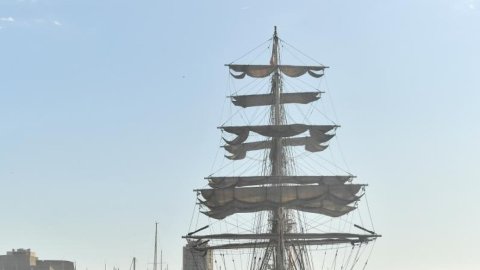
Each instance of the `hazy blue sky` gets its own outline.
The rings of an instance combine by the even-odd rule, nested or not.
[[[80,269],[103,269],[103,264],[128,269],[132,256],[138,256],[141,270],[153,259],[153,221],[159,220],[160,244],[171,269],[180,269],[183,240],[179,237],[187,231],[195,200],[192,189],[204,185],[203,177],[209,174],[218,144],[218,126],[226,92],[227,69],[223,66],[271,36],[273,25],[278,25],[281,37],[332,68],[327,73],[329,88],[333,93],[338,118],[342,128],[342,147],[352,171],[369,184],[369,201],[377,230],[385,236],[377,244],[368,269],[457,269],[479,269],[480,215],[478,208],[480,187],[480,75],[480,0],[324,1],[263,1],[33,0],[0,0],[0,255],[13,248],[33,248],[41,258],[75,260]]]

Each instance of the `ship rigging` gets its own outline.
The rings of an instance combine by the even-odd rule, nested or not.
[[[356,176],[348,173],[330,175],[324,174],[304,174],[299,172],[293,148],[303,147],[303,151],[309,153],[321,152],[327,149],[339,126],[334,123],[323,125],[289,121],[287,106],[309,106],[321,98],[323,92],[317,89],[313,91],[285,91],[287,79],[308,76],[313,79],[321,79],[328,67],[320,64],[308,65],[284,65],[280,53],[282,46],[275,27],[270,47],[271,51],[269,64],[227,64],[230,75],[236,80],[250,79],[255,80],[268,79],[268,92],[242,95],[235,93],[229,97],[233,105],[243,110],[254,108],[267,108],[267,123],[240,125],[223,125],[219,127],[223,135],[225,157],[233,162],[245,160],[253,152],[261,152],[259,171],[253,175],[207,176],[208,187],[195,190],[198,196],[199,211],[212,220],[224,221],[235,216],[247,215],[240,226],[237,218],[237,231],[214,233],[209,225],[198,228],[184,236],[188,243],[184,250],[184,270],[222,268],[226,270],[225,250],[247,255],[247,263],[240,262],[241,269],[262,270],[269,269],[280,270],[333,269],[353,269],[358,265],[361,249],[381,236],[375,231],[353,223],[351,219],[344,219],[342,230],[336,231],[331,225],[327,230],[321,221],[306,227],[308,218],[323,217],[332,220],[344,218],[357,210],[360,200],[365,194],[365,184],[352,183]],[[347,251],[341,260],[338,253],[339,247],[345,250],[352,246],[347,260]],[[317,259],[325,251],[323,262],[319,263]],[[251,227],[240,233],[240,227],[246,227],[249,223]],[[331,262],[327,262],[327,251],[334,251],[328,258]],[[317,257],[311,254],[316,251],[321,251]],[[213,259],[216,251],[220,259]],[[237,270],[234,258],[232,264]]]

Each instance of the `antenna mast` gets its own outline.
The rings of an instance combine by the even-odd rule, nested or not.
[[[153,270],[157,270],[157,230],[158,222],[155,222],[155,237],[154,254],[154,263]]]

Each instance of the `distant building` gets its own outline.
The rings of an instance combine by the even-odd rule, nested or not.
[[[69,261],[59,260],[38,260],[35,253],[28,249],[20,249],[8,251],[6,255],[0,255],[0,270],[75,270],[74,263]]]

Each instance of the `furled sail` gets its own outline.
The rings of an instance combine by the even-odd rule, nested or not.
[[[230,64],[229,67],[231,71],[238,73],[238,74],[231,73],[232,77],[239,79],[243,79],[247,75],[254,78],[263,78],[268,76],[272,74],[277,68],[282,73],[290,77],[298,77],[303,75],[307,73],[311,76],[317,78],[323,76],[324,69],[328,67],[324,66],[305,66],[283,65],[242,65]]]
[[[313,152],[319,152],[324,150],[329,146],[320,144],[323,143],[331,139],[334,135],[329,135],[325,134],[324,136],[310,137],[312,136],[305,137],[301,137],[287,138],[282,141],[283,146],[304,146],[306,151]],[[232,154],[226,158],[233,160],[238,160],[242,159],[246,157],[246,152],[250,151],[266,149],[270,149],[272,146],[272,141],[265,140],[263,141],[251,142],[231,145],[229,144],[223,146],[226,150]]]
[[[287,205],[282,206],[289,209],[312,213],[320,214],[332,217],[339,217],[344,215],[356,209],[356,207],[348,206],[343,206],[337,205],[327,200],[321,201],[316,200],[316,201],[306,204],[302,202],[298,203],[291,203]],[[243,213],[249,213],[263,211],[272,211],[278,208],[278,205],[270,203],[266,203],[257,205],[252,205],[241,203],[235,201],[225,207],[212,208],[210,211],[203,211],[204,214],[212,218],[218,219],[220,220],[225,218],[234,214]]]
[[[363,185],[347,184],[349,185],[315,185],[293,186],[275,186],[217,189],[207,189],[199,190],[204,200],[200,200],[201,204],[207,206],[210,210],[203,213],[213,218],[221,219],[236,213],[244,213],[275,209],[279,207],[284,207],[290,209],[294,209],[306,212],[318,213],[334,217],[342,216],[356,208],[348,205],[360,199],[357,195]]]
[[[250,126],[225,126],[219,127],[225,131],[237,135],[237,137],[233,140],[225,140],[228,144],[233,145],[241,144],[247,140],[250,131],[264,136],[277,138],[282,137],[290,137],[298,135],[304,132],[309,131],[311,137],[316,138],[321,137],[327,135],[326,133],[338,127],[339,126],[333,125],[316,125],[294,124],[290,124],[286,125],[272,125]]]
[[[273,184],[292,184],[307,185],[311,184],[328,185],[341,185],[353,178],[355,176],[349,175],[345,176],[241,176],[219,177],[207,177],[209,182],[209,186],[213,188],[220,188],[239,187],[260,185]]]
[[[256,95],[247,95],[233,96],[231,97],[233,105],[244,107],[244,108],[249,107],[270,105],[274,105],[274,98],[273,94],[260,94]],[[282,93],[280,97],[280,103],[283,104],[295,103],[302,104],[306,104],[310,103],[319,99],[321,92],[299,92],[297,93]]]

